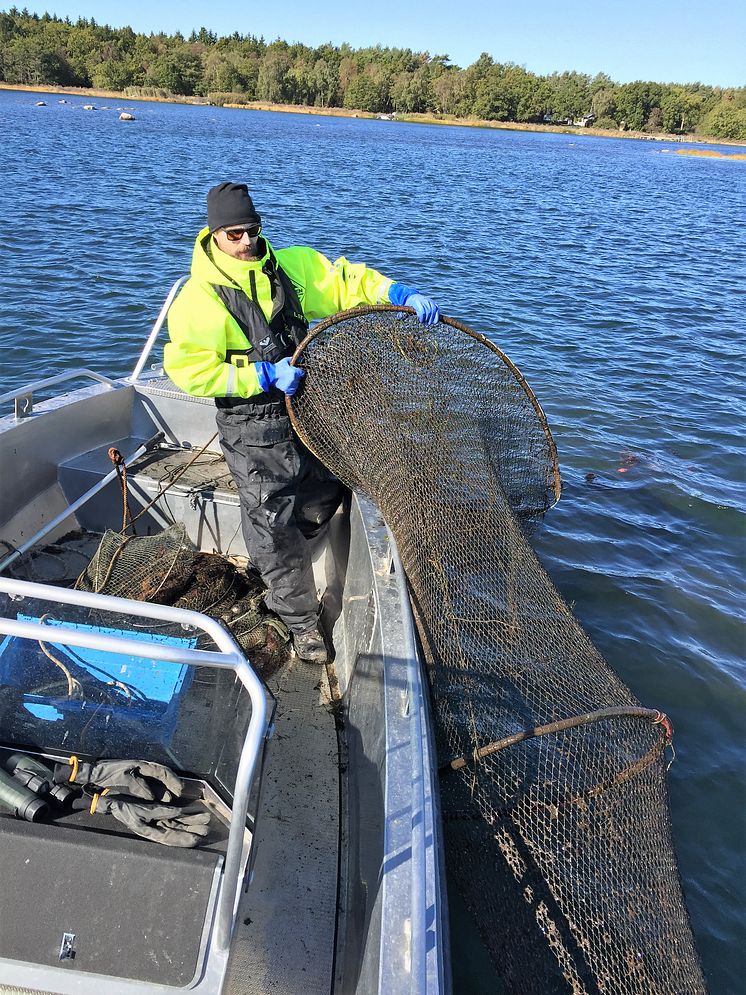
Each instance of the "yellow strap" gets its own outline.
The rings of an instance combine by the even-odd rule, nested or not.
[[[71,766],[72,770],[68,780],[69,784],[75,782],[77,775],[79,767],[79,761],[76,755],[70,755],[68,762]]]
[[[110,789],[107,787],[100,792],[93,794],[91,804],[89,810],[90,814],[94,814],[96,810],[98,803],[99,798],[104,795],[108,793]]]

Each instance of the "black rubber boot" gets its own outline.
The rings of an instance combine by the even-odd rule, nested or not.
[[[299,659],[307,663],[326,663],[328,659],[328,655],[324,639],[319,629],[315,627],[301,634],[294,635],[293,640],[295,651]]]

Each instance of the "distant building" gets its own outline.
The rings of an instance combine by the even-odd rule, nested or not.
[[[551,113],[545,113],[542,118],[543,123],[559,125],[571,125],[581,127],[589,127],[596,119],[596,115],[590,114],[575,118],[571,117],[555,119]]]

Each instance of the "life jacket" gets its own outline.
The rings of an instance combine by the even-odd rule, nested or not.
[[[283,358],[291,356],[306,334],[309,324],[303,313],[295,288],[270,249],[269,255],[261,271],[269,278],[273,308],[269,322],[256,300],[255,273],[250,274],[251,297],[237,285],[212,284],[213,288],[248,340],[249,348],[228,350],[224,361],[240,366],[263,361],[276,363]],[[225,414],[250,415],[260,418],[274,418],[285,415],[284,393],[274,386],[268,391],[247,398],[233,397],[215,397],[216,406]]]

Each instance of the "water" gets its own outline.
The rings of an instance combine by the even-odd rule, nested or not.
[[[558,586],[607,659],[645,705],[666,710],[674,722],[677,759],[669,774],[675,841],[694,929],[712,994],[742,992],[746,930],[744,845],[746,672],[744,665],[744,279],[746,275],[746,162],[681,157],[663,143],[454,128],[130,102],[137,122],[118,122],[117,104],[86,113],[82,98],[49,95],[44,109],[34,106],[39,94],[0,91],[0,214],[4,221],[0,299],[0,391],[59,370],[82,366],[117,376],[130,372],[169,285],[188,268],[194,235],[204,222],[204,194],[221,179],[247,180],[275,245],[312,244],[333,258],[342,253],[431,293],[449,314],[492,337],[519,366],[545,407],[558,446],[564,481],[564,495],[538,539],[538,551]],[[480,982],[480,960],[454,949],[458,992],[494,990]]]

